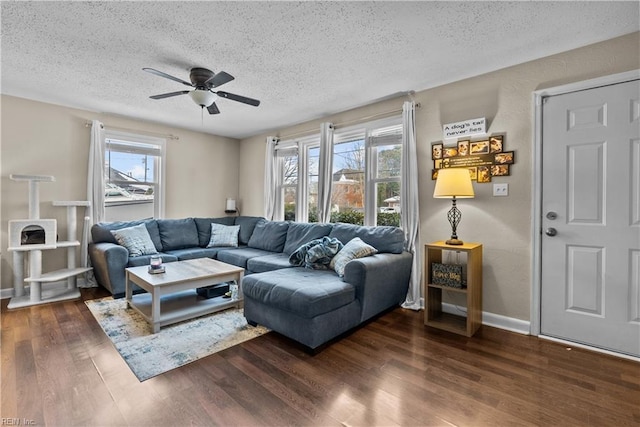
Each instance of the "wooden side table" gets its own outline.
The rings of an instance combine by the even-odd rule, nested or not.
[[[443,240],[425,245],[424,279],[425,285],[424,294],[426,299],[425,320],[425,325],[445,330],[470,337],[478,330],[482,323],[482,244],[476,243],[465,243],[459,246],[447,245]],[[466,277],[466,287],[461,288],[432,284],[432,262],[441,263],[444,251],[462,252],[467,254]],[[442,290],[466,295],[466,307],[467,313],[466,317],[442,312]]]

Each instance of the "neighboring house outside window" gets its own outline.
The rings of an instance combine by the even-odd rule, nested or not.
[[[401,117],[359,125],[334,132],[333,152],[326,154],[333,156],[332,193],[331,197],[332,209],[331,222],[342,222],[366,225],[400,225],[400,201],[402,138]],[[293,220],[301,222],[317,222],[318,167],[320,157],[319,134],[297,141],[292,140],[281,142],[276,149],[280,166],[278,201],[283,208],[285,220]]]
[[[105,134],[105,221],[125,221],[150,218],[161,218],[164,213],[164,191],[163,184],[166,139],[115,131],[106,129]]]

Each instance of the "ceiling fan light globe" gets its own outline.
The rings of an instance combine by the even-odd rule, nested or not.
[[[196,90],[190,92],[189,94],[193,101],[198,105],[202,107],[208,107],[214,103],[217,98],[217,95],[207,90],[200,90],[196,89]]]

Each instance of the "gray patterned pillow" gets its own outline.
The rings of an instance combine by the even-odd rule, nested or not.
[[[144,223],[134,226],[110,231],[118,243],[129,251],[129,256],[134,257],[154,254],[158,253],[147,229]]]
[[[347,263],[354,259],[361,258],[372,255],[378,252],[375,248],[362,241],[359,237],[355,237],[346,244],[332,259],[329,266],[341,277],[343,277],[345,268]]]
[[[238,236],[240,228],[240,225],[228,226],[224,225],[215,223],[211,223],[211,237],[209,242],[206,248],[219,247],[238,247]]]

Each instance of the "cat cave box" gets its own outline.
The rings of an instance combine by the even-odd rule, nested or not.
[[[51,249],[56,247],[57,233],[57,223],[55,219],[28,219],[24,220],[9,220],[9,250],[32,249]]]

